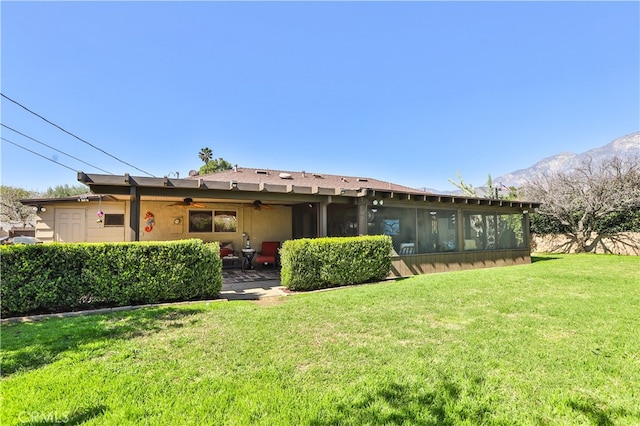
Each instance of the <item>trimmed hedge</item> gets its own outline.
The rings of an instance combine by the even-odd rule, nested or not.
[[[360,237],[336,237],[290,240],[284,242],[280,252],[281,260],[281,284],[292,290],[311,290],[383,280],[388,277],[391,269],[391,260],[392,242],[389,236],[362,236]]]
[[[93,243],[76,243],[0,246],[1,298],[1,312],[3,317],[23,315],[33,313],[50,313],[97,307],[118,306],[209,298],[217,296],[222,286],[221,262],[218,242],[204,244],[200,239],[168,242]]]

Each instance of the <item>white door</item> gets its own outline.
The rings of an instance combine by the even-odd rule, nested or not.
[[[85,229],[86,219],[85,209],[56,209],[55,220],[55,233],[54,238],[56,242],[82,242],[86,241]]]

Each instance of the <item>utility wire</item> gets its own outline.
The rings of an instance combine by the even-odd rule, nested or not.
[[[6,128],[27,138],[42,145],[54,150],[60,153],[78,161],[91,167],[112,175],[112,173],[101,168],[84,161],[76,157],[66,153],[34,138],[23,133],[4,124],[0,123],[1,126]]]
[[[68,131],[63,128],[31,110],[18,102],[10,98],[2,93],[0,93],[0,96],[19,106],[34,115],[60,130],[101,152],[118,161],[135,169],[152,177],[156,176],[120,159],[74,134]]]
[[[2,140],[16,146],[25,150],[33,154],[43,158],[47,160],[57,164],[68,169],[77,173],[77,170],[74,169],[68,166],[58,162],[38,153],[22,146],[3,137],[1,137]]]

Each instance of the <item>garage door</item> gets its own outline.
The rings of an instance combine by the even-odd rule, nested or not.
[[[86,215],[85,209],[56,209],[55,226],[55,241],[60,242],[82,242],[86,241],[85,227],[86,223],[85,215]]]

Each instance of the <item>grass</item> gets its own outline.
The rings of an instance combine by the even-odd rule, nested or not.
[[[585,255],[538,256],[530,265],[420,276],[388,283],[361,286],[265,301],[198,304],[2,326],[2,424],[65,424],[242,425],[378,425],[387,424],[424,425],[640,425],[640,258],[631,256]]]

